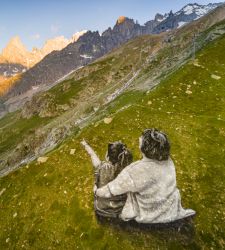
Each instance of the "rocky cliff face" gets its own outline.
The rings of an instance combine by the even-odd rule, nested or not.
[[[29,53],[26,48],[23,44],[18,36],[16,36],[11,39],[7,45],[2,51],[2,57],[6,60],[11,62],[12,63],[16,63],[26,65],[26,58],[30,57],[29,56]]]
[[[23,93],[32,88],[38,87],[40,85],[51,83],[59,79],[63,76],[74,70],[82,65],[85,65],[106,53],[105,47],[101,38],[98,32],[88,32],[82,36],[77,42],[69,44],[66,48],[60,51],[54,51],[47,55],[44,59],[29,70],[25,72],[21,81],[10,91],[9,95],[14,96]]]
[[[23,44],[19,36],[13,37],[2,51],[2,53],[0,56],[0,76],[7,78],[19,73],[24,73],[26,69],[30,68],[40,61],[47,55],[53,51],[58,51],[66,47],[69,43],[78,41],[79,37],[86,33],[85,29],[84,31],[78,32],[73,35],[71,39],[67,39],[63,36],[56,37],[52,39],[47,40],[44,45],[41,49],[35,48],[30,52],[26,48]]]
[[[200,18],[219,6],[223,4],[221,3],[217,3],[205,5],[200,5],[195,3],[193,4],[189,4],[184,7],[179,11],[175,13],[172,12],[172,11],[168,14],[166,14],[160,23],[161,24],[156,25],[153,30],[153,33],[158,33],[166,31],[173,29],[178,28],[194,20],[196,20]]]
[[[0,97],[9,91],[8,90],[12,88],[19,78],[18,76],[26,72],[30,68],[31,68],[40,61],[47,55],[53,51],[58,51],[66,47],[69,43],[77,41],[82,35],[86,33],[86,31],[82,31],[74,34],[71,39],[66,39],[65,37],[61,36],[51,39],[47,40],[44,45],[41,49],[34,48],[30,53],[23,44],[18,36],[11,39],[7,46],[3,50],[0,56]],[[1,114],[1,109],[0,112]]]
[[[12,63],[20,64],[28,68],[32,66],[38,62],[45,57],[45,56],[53,51],[57,50],[57,51],[62,49],[66,47],[69,43],[74,42],[76,42],[79,38],[81,36],[87,32],[85,29],[84,31],[78,32],[73,35],[71,39],[68,39],[63,36],[56,37],[52,39],[47,40],[44,45],[41,49],[35,48],[30,52],[29,52],[23,44],[19,37],[20,36],[13,37],[2,51],[0,63],[3,61],[5,62]]]
[[[38,50],[37,48],[35,51],[33,49],[33,53],[40,53],[40,54],[42,58],[46,56],[48,54],[55,50],[60,50],[67,46],[68,45],[70,41],[63,36],[60,36],[55,38],[47,40],[44,45],[42,49]]]
[[[72,43],[60,51],[53,51],[32,68],[25,73],[22,78],[8,94],[6,98],[9,98],[23,93],[29,90],[35,86],[48,85],[57,81],[77,68],[85,65],[104,55],[113,49],[130,40],[138,36],[146,34],[159,33],[165,31],[174,29],[179,27],[186,23],[193,21],[220,5],[221,4],[212,4],[205,6],[195,4],[191,4],[186,6],[178,12],[174,14],[172,11],[168,14],[163,15],[159,14],[156,15],[154,20],[147,22],[143,25],[139,24],[132,19],[123,16],[118,18],[117,22],[113,28],[109,28],[100,35],[98,32],[93,32],[89,31],[80,37],[77,42]]]
[[[88,31],[86,30],[81,30],[83,31],[76,32],[69,41],[69,43],[71,43],[75,42]]]
[[[8,63],[4,62],[6,63],[0,63],[0,77],[1,75],[3,79],[5,79],[12,76],[16,75],[21,72],[25,72],[27,68],[22,65],[17,63]]]
[[[141,35],[151,33],[156,24],[157,24],[161,21],[158,20],[159,16],[158,14],[156,18],[151,24],[147,23],[143,26],[126,17],[120,17],[113,28],[109,28],[100,35],[99,32],[93,32],[89,31],[84,34],[75,42],[70,44],[65,48],[60,51],[54,51],[49,54],[40,62],[25,73],[24,74],[22,80],[9,92],[8,96],[11,97],[23,93],[36,86],[53,83],[65,75],[79,67],[87,64],[102,56],[117,47],[130,40],[131,39]]]

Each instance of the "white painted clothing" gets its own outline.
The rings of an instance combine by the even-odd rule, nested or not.
[[[166,223],[194,215],[195,211],[188,209],[182,209],[181,202],[180,193],[176,185],[176,176],[175,167],[171,158],[166,161],[162,161],[152,160],[145,157],[143,159],[132,164],[127,167],[118,175],[116,179],[112,181],[105,186],[97,190],[96,194],[102,197],[108,197],[110,192],[114,196],[127,193],[128,197],[120,217],[125,221],[131,220],[133,219],[140,223]]]

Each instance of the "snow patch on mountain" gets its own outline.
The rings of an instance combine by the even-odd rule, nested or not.
[[[193,13],[196,9],[197,8],[200,6],[196,4],[192,5],[188,5],[183,8],[183,10],[184,14],[189,15]]]
[[[178,23],[178,28],[179,28],[185,25],[186,24],[188,23],[186,22],[181,21],[181,22]]]
[[[92,59],[93,57],[85,54],[84,55],[80,55],[80,57],[87,59]]]
[[[188,16],[191,15],[196,15],[197,17],[196,16],[195,20],[198,19],[222,4],[223,3],[211,3],[207,5],[200,5],[196,3],[192,4],[189,4],[184,7],[179,11],[175,13],[175,16],[184,15]]]

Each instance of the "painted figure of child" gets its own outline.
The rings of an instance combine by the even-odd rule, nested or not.
[[[127,149],[126,145],[121,142],[108,143],[108,149],[106,155],[106,161],[101,161],[93,150],[84,139],[81,143],[84,147],[87,152],[90,156],[94,167],[95,181],[95,189],[100,188],[104,186],[116,178],[119,173],[127,166],[132,162],[132,156],[131,152]],[[104,217],[113,218],[117,218],[121,213],[126,201],[127,195],[125,194],[115,195],[111,197],[101,197],[95,196],[94,203],[95,211],[97,216]]]

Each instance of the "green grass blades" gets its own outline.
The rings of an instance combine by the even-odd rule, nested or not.
[[[225,133],[225,59],[224,54],[225,36],[198,52],[196,60],[190,62],[166,79],[153,91],[144,93],[136,91],[125,93],[110,104],[105,117],[112,117],[112,123],[106,124],[103,120],[95,122],[69,138],[55,150],[46,155],[49,159],[44,163],[33,162],[27,166],[1,179],[0,184],[0,241],[1,249],[165,249],[225,249],[225,220],[224,203],[225,153],[224,155]],[[149,232],[142,232],[135,230],[125,230],[107,225],[99,225],[95,219],[93,207],[93,173],[90,160],[81,146],[80,141],[84,138],[90,143],[103,160],[106,151],[108,141],[123,140],[133,152],[135,160],[140,157],[138,146],[138,138],[142,131],[149,127],[156,127],[166,132],[169,136],[172,146],[172,156],[176,165],[178,186],[181,192],[183,206],[198,211],[193,228],[184,228],[180,231],[168,230],[157,230]],[[75,153],[70,155],[71,149],[75,149]]]

